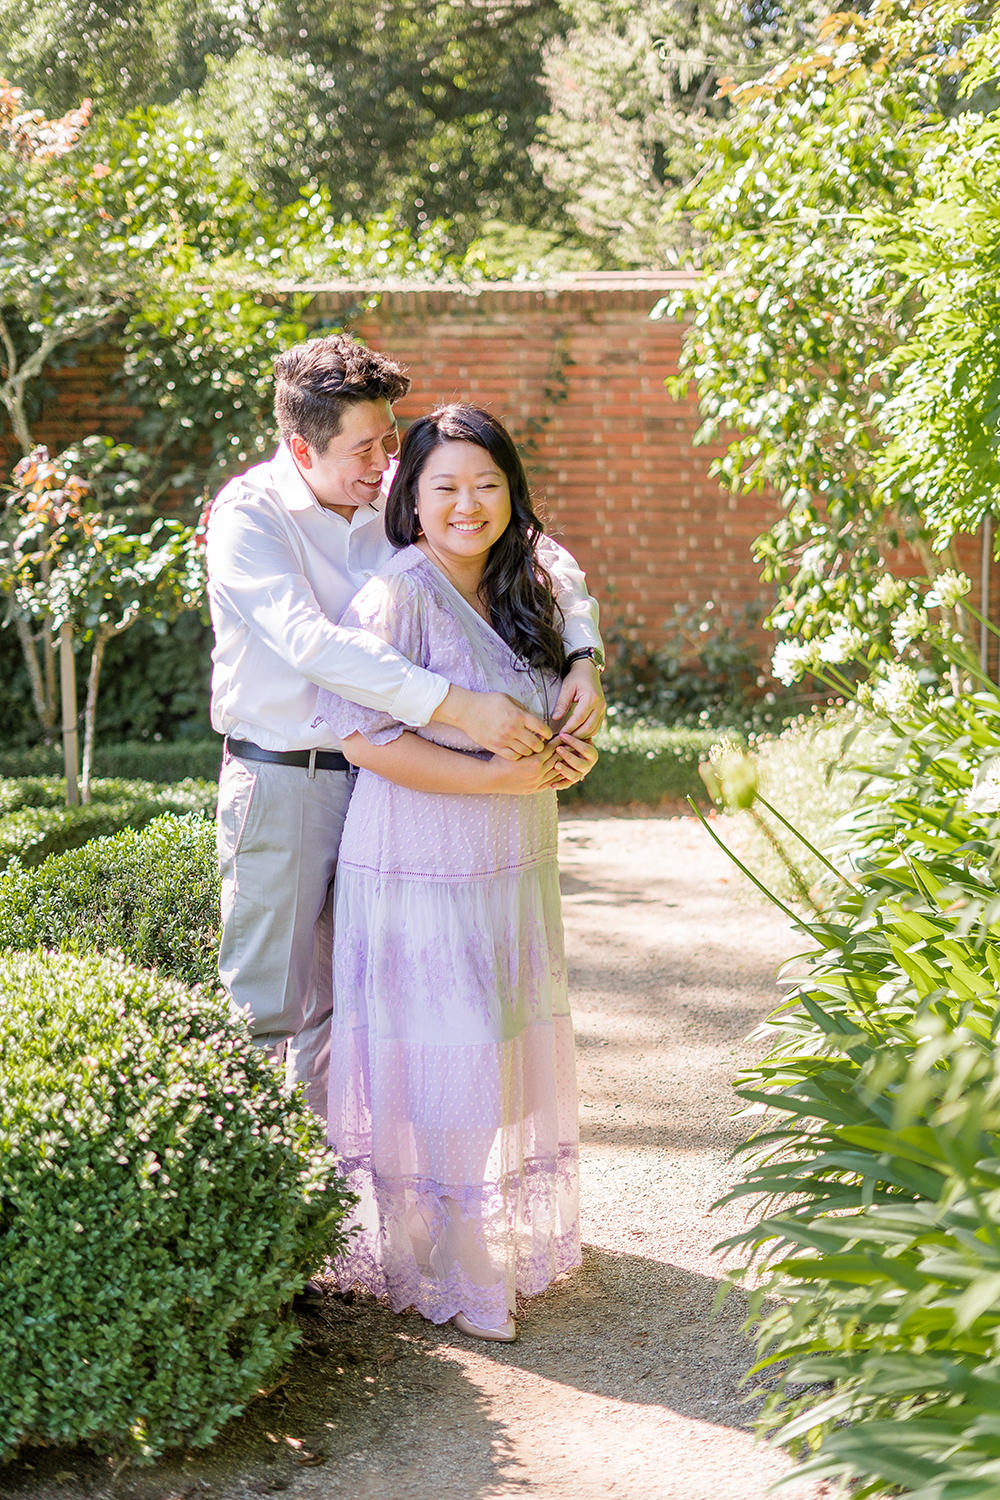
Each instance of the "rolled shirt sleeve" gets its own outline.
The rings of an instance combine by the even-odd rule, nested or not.
[[[597,602],[588,592],[585,575],[569,552],[550,537],[546,536],[539,541],[537,558],[551,578],[554,592],[563,615],[562,637],[567,652],[587,647],[603,648],[599,627],[599,607]]]

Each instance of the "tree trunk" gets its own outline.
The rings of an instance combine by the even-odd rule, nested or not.
[[[104,632],[99,627],[94,638],[89,671],[84,719],[84,738],[81,783],[82,801],[87,804],[90,800],[90,787],[96,720],[96,706],[101,668],[106,644],[115,631]]]
[[[6,377],[0,387],[0,399],[7,410],[11,425],[22,452],[25,456],[32,450],[33,444],[27,421],[24,402],[24,386],[12,337],[6,322],[0,313],[0,342],[4,348],[7,370]]]
[[[20,641],[30,683],[33,705],[47,744],[55,738],[57,722],[57,706],[52,678],[52,652],[49,642],[52,637],[33,634],[28,618],[16,613],[13,618],[17,634]],[[41,644],[43,659],[39,660],[39,640]]]
[[[78,738],[75,667],[73,649],[72,626],[65,622],[60,628],[59,636],[60,677],[62,712],[62,728],[66,782],[66,806],[79,805],[80,799],[78,780]]]

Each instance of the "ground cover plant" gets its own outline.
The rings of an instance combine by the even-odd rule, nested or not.
[[[82,1443],[142,1460],[178,1444],[202,1446],[268,1382],[297,1339],[286,1305],[307,1274],[344,1243],[342,1221],[350,1201],[317,1121],[299,1095],[289,1096],[269,1061],[253,1048],[218,997],[104,955],[6,954],[0,961],[0,1055],[0,1322],[0,1461],[11,1457],[21,1444]]]
[[[787,909],[809,941],[809,951],[790,966],[791,993],[763,1029],[764,1059],[738,1079],[737,1093],[763,1120],[744,1147],[745,1173],[730,1196],[755,1202],[759,1216],[734,1240],[753,1266],[760,1372],[769,1376],[763,1425],[804,1457],[804,1472],[849,1482],[856,1496],[882,1495],[888,1485],[920,1500],[985,1500],[996,1495],[1000,1472],[995,1415],[1000,1388],[1000,1011],[1000,694],[949,624],[948,615],[969,594],[969,580],[946,574],[922,595],[914,582],[893,586],[900,620],[896,658],[859,636],[844,639],[839,663],[806,642],[785,642],[782,658],[842,691],[858,671],[871,673],[857,688],[866,713],[878,726],[863,785],[837,834],[850,863],[827,861],[827,880],[839,893],[822,915]],[[714,761],[720,793],[745,803],[756,795],[756,773],[732,748]]]

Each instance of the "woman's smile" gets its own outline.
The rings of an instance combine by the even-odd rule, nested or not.
[[[433,449],[417,481],[417,515],[422,534],[418,544],[463,590],[474,594],[491,547],[502,536],[511,520],[510,490],[506,476],[483,447],[463,440],[450,440]]]

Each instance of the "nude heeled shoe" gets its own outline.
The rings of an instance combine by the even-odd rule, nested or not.
[[[463,1313],[457,1312],[451,1319],[452,1324],[461,1332],[467,1336],[489,1341],[512,1342],[517,1338],[517,1330],[514,1318],[509,1316],[504,1324],[498,1327],[484,1327],[471,1322]]]

